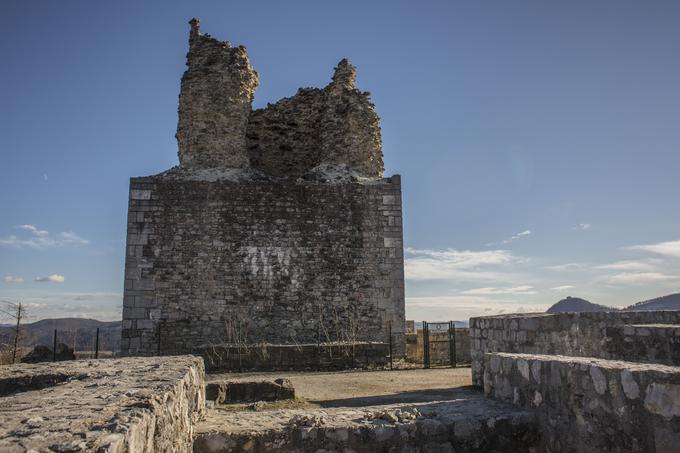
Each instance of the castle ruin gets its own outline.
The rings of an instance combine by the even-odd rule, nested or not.
[[[391,328],[395,356],[404,353],[404,295],[401,193],[399,175],[385,178],[379,120],[368,94],[355,88],[356,68],[344,59],[338,63],[329,85],[323,88],[301,88],[295,95],[254,111],[251,105],[259,80],[245,50],[201,33],[198,20],[192,18],[186,71],[182,77],[177,134],[180,165],[157,175],[133,178],[130,183],[123,318],[122,352],[127,355],[149,355],[192,352],[218,344],[261,343],[290,345],[356,341],[386,342]]]

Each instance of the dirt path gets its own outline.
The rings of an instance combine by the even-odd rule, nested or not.
[[[379,404],[390,404],[402,402],[424,402],[446,399],[458,389],[471,385],[470,368],[442,368],[426,370],[421,369],[386,371],[309,372],[284,372],[213,374],[207,376],[208,382],[219,380],[263,380],[283,377],[291,380],[298,396],[323,407],[354,407]]]

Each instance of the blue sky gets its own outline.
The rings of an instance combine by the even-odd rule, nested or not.
[[[184,69],[189,17],[200,17],[203,31],[246,47],[261,79],[254,107],[294,94],[299,86],[325,86],[340,58],[347,57],[358,67],[358,87],[371,93],[382,120],[386,173],[403,175],[408,318],[455,319],[502,312],[542,310],[567,294],[618,307],[680,290],[680,26],[679,1],[443,1],[243,2],[115,1],[2,1],[0,88],[0,298],[29,302],[34,318],[62,316],[120,317],[128,177],[157,173],[177,164],[175,133],[179,80]]]

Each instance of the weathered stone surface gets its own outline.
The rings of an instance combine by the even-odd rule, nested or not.
[[[187,60],[187,69],[182,78],[179,106],[179,121],[176,135],[179,147],[179,158],[182,165],[202,167],[243,167],[249,165],[245,137],[254,92],[259,82],[258,75],[251,66],[245,48],[241,46],[234,48],[227,42],[221,42],[200,32],[198,19],[192,19]]]
[[[538,441],[536,421],[531,413],[489,400],[485,400],[480,392],[461,390],[454,400],[415,404],[397,404],[356,408],[333,408],[306,410],[288,409],[259,412],[237,412],[211,411],[204,422],[198,424],[194,451],[204,453],[239,451],[270,451],[289,452],[312,451],[343,451],[366,452],[389,451],[460,452],[522,451],[531,452]]]
[[[481,386],[484,372],[484,353],[489,352],[506,352],[536,354],[551,354],[666,364],[680,366],[680,311],[619,311],[615,312],[594,312],[549,314],[543,313],[493,316],[470,318],[470,327],[473,385]]]
[[[251,102],[258,80],[243,47],[235,48],[200,32],[197,19],[191,22],[188,68],[182,79],[177,137],[181,165],[158,175],[131,179],[129,201],[122,339],[120,348],[125,355],[186,353],[219,345],[350,343],[388,343],[388,322],[392,322],[394,356],[404,355],[404,299],[402,222],[400,177],[384,178],[379,119],[368,95],[355,88],[356,70],[346,59],[337,64],[331,83],[323,89],[307,89],[266,108],[251,112]]]
[[[193,348],[241,342],[247,345],[259,343],[299,344],[334,341],[388,342],[388,320],[392,321],[395,355],[404,354],[404,301],[400,179],[395,177],[370,183],[255,182],[205,181],[159,176],[132,179],[131,190],[150,194],[148,199],[131,199],[128,216],[128,240],[126,268],[137,279],[126,279],[123,318],[131,322],[122,332],[122,352],[130,354],[191,353]]]
[[[351,172],[367,177],[382,177],[384,168],[381,145],[381,137],[378,116],[368,94],[360,92],[355,86],[356,68],[344,58],[336,67],[332,82],[323,89],[310,88],[300,89],[296,95],[253,112],[248,127],[248,146],[252,165],[268,174],[278,176],[302,176],[309,172],[333,170]]]
[[[680,366],[680,323],[678,324],[628,324],[621,326],[613,326],[606,329],[607,340],[604,345],[606,351],[616,353],[617,358],[624,360],[637,362],[638,361],[658,363]]]
[[[7,452],[124,452],[191,452],[193,427],[204,412],[204,373],[202,359],[190,356],[175,357],[91,360],[4,366],[0,371],[0,451]]]
[[[604,452],[645,452],[668,453],[676,452],[679,444],[669,441],[680,437],[680,367],[626,362],[591,358],[503,353],[485,353],[484,389],[487,396],[536,412],[542,436],[541,451],[573,453]],[[527,376],[523,364],[527,364],[534,372]]]
[[[244,47],[233,48],[229,42],[222,42],[200,32],[199,21],[192,18],[187,59],[188,68],[182,78],[177,136],[181,166],[242,168],[251,165],[269,175],[295,177],[318,173],[341,173],[374,178],[383,176],[382,144],[378,116],[367,92],[362,93],[356,87],[356,68],[345,59],[339,62],[330,84],[322,89],[310,88],[300,89],[297,94],[251,113],[251,102],[259,81],[258,76],[251,65]]]

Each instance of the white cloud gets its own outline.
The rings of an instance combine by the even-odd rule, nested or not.
[[[527,229],[510,237],[510,238],[502,240],[500,243],[496,243],[492,242],[484,244],[487,246],[492,246],[502,244],[508,244],[523,237],[524,237],[528,236],[532,234],[531,230]]]
[[[471,317],[478,316],[486,316],[505,313],[516,313],[525,311],[536,312],[544,312],[549,305],[539,304],[531,304],[529,309],[512,299],[500,299],[481,296],[444,295],[440,296],[406,297],[406,315],[408,319],[453,320],[467,320]]]
[[[36,289],[18,289],[0,288],[0,299],[15,300],[20,300],[25,303],[30,316],[29,321],[33,322],[41,319],[67,317],[92,318],[107,321],[120,320],[122,307],[123,295],[117,292],[62,292],[55,289],[44,290]]]
[[[528,236],[532,234],[531,230],[527,229],[503,241],[504,244],[506,244],[526,236]]]
[[[659,263],[659,260],[651,260],[625,260],[603,265],[595,266],[595,269],[607,270],[624,271],[653,271],[657,269],[656,263]]]
[[[23,283],[24,281],[25,280],[21,277],[20,277],[9,275],[3,277],[3,281],[6,283]]]
[[[459,294],[484,296],[485,295],[527,295],[536,294],[536,291],[534,291],[532,286],[524,285],[514,287],[504,288],[490,287],[476,288],[463,291]]]
[[[28,236],[24,237],[20,237],[13,235],[0,239],[0,246],[19,248],[30,248],[40,250],[51,248],[68,247],[66,246],[76,247],[88,245],[90,241],[79,236],[75,232],[69,231],[53,234],[46,230],[42,230],[33,225],[27,224],[16,226],[16,228],[28,232]]]
[[[30,232],[34,235],[40,237],[44,237],[49,235],[49,232],[45,230],[41,230],[34,226],[35,225],[26,224],[24,225],[20,225],[15,228],[26,230]]]
[[[611,284],[618,285],[637,285],[662,282],[665,281],[680,279],[680,276],[669,275],[656,272],[624,272],[606,277],[605,276],[605,281]]]
[[[556,292],[564,291],[575,288],[575,286],[571,285],[561,285],[563,286],[558,286],[550,288],[553,291],[558,291]]]
[[[34,281],[39,282],[45,282],[62,283],[66,280],[65,279],[63,275],[55,274],[53,274],[48,276],[42,277],[35,277]]]
[[[587,223],[579,223],[579,224],[572,227],[572,230],[580,230],[582,231],[591,229],[591,224]]]
[[[559,272],[566,271],[577,271],[585,269],[586,265],[583,263],[574,262],[572,263],[568,263],[557,265],[545,266],[546,269]]]
[[[506,265],[517,260],[509,251],[501,250],[475,251],[461,251],[453,249],[441,250],[425,250],[406,248],[405,273],[407,279],[416,280],[444,280],[448,279],[479,280],[495,279],[499,277],[497,273],[488,270],[489,267]]]
[[[680,257],[680,239],[675,241],[671,241],[656,243],[657,244],[637,245],[624,248],[628,250],[633,250],[644,251],[654,253],[661,255],[675,257]]]

